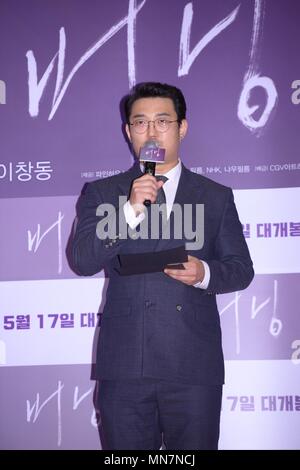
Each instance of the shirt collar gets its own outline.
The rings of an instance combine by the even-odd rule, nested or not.
[[[178,182],[181,174],[182,166],[181,161],[179,158],[178,162],[175,167],[172,168],[172,169],[165,173],[164,174],[168,179],[168,180],[165,184],[169,181]]]

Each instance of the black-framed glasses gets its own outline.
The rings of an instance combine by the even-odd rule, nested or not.
[[[180,121],[176,120],[169,120],[162,118],[158,118],[154,120],[138,119],[134,120],[130,125],[136,133],[141,134],[145,133],[146,132],[148,128],[150,123],[152,122],[156,131],[163,133],[163,132],[167,132],[169,128],[171,123],[178,122]]]

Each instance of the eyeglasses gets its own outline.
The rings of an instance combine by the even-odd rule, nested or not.
[[[145,133],[149,126],[149,125],[151,121],[154,125],[155,130],[162,133],[167,132],[169,128],[171,123],[176,122],[180,122],[177,120],[168,120],[160,118],[153,120],[137,119],[131,123],[129,123],[133,128],[133,129],[136,133],[141,134]]]

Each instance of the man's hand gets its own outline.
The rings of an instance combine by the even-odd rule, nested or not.
[[[130,203],[134,210],[136,215],[137,215],[145,210],[144,201],[149,199],[153,204],[156,200],[158,190],[163,186],[164,182],[162,181],[157,181],[155,177],[148,174],[146,174],[136,179],[135,179],[132,185],[129,199]]]
[[[186,269],[164,269],[164,273],[175,279],[184,283],[188,285],[193,285],[197,283],[202,281],[204,277],[204,267],[202,262],[198,258],[188,255],[188,261],[183,264]]]

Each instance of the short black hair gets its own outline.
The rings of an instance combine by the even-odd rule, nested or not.
[[[173,102],[179,124],[181,124],[182,120],[186,118],[186,104],[184,96],[180,89],[174,86],[157,82],[143,82],[134,86],[131,91],[126,97],[124,101],[124,107],[126,122],[129,123],[130,116],[132,107],[135,101],[142,98],[151,98],[155,97],[170,98]]]

